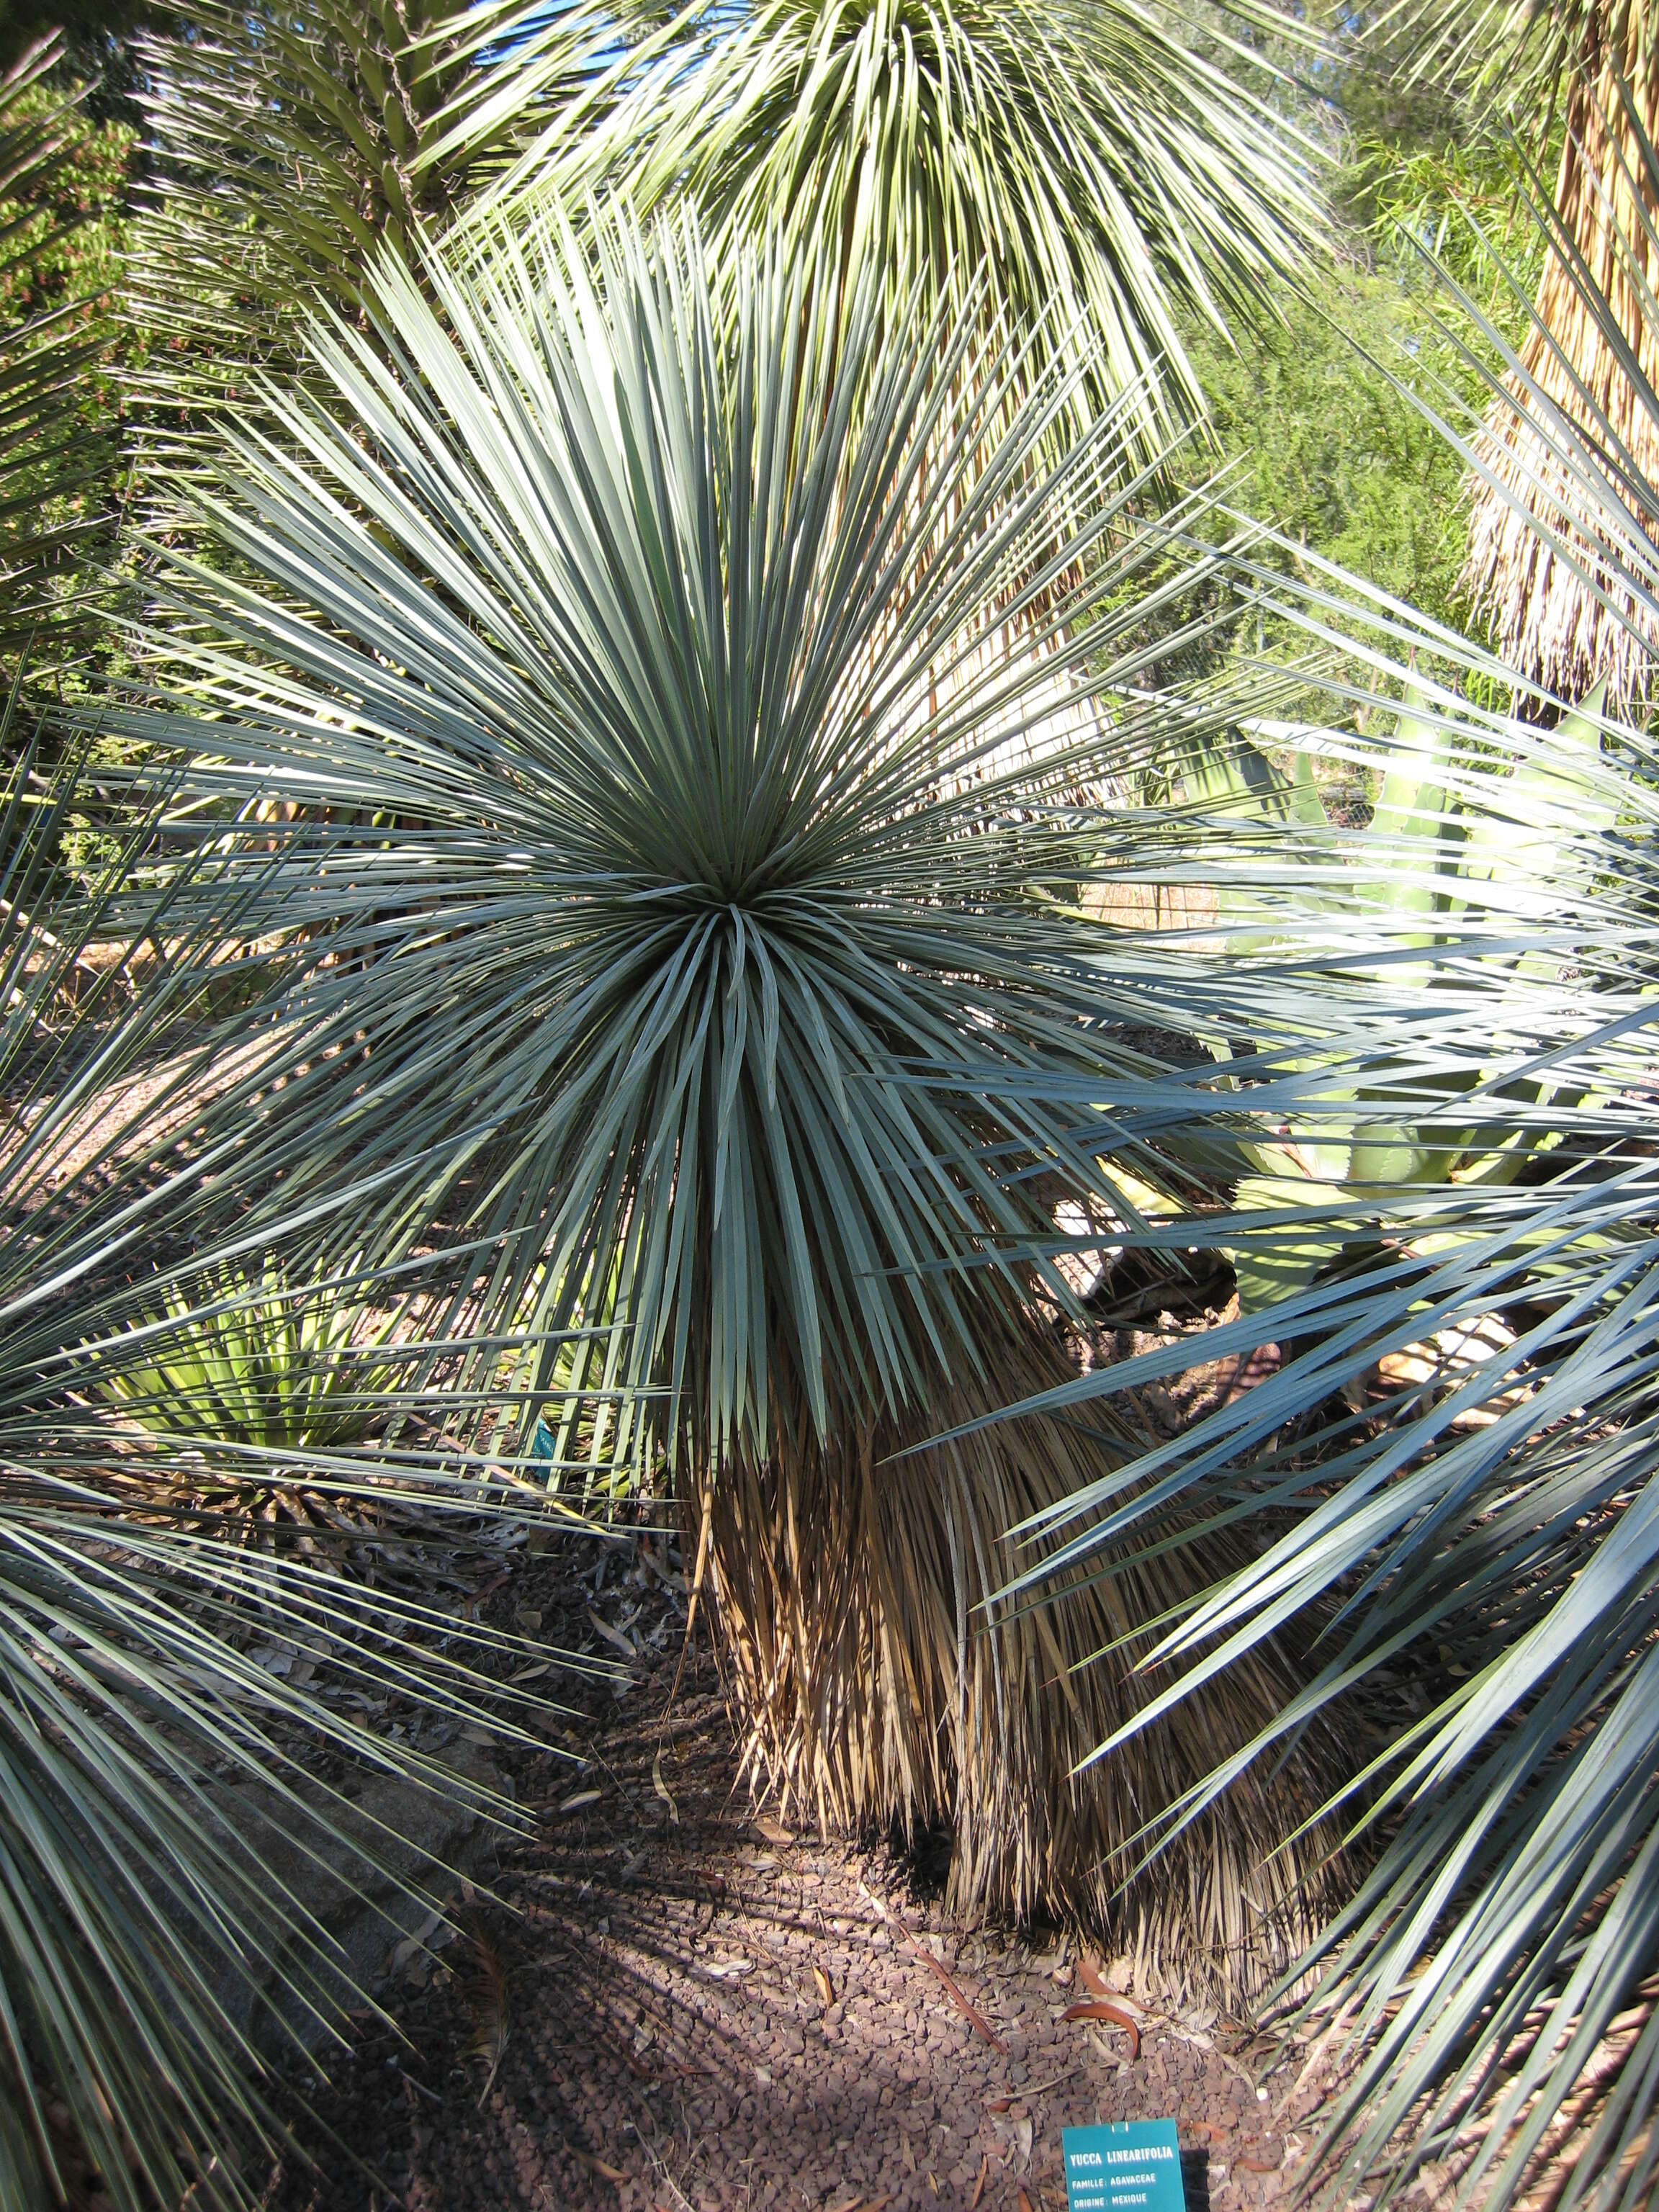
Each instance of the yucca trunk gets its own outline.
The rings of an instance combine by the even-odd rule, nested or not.
[[[1627,574],[1595,545],[1585,493],[1559,457],[1559,436],[1541,437],[1528,426],[1540,392],[1602,446],[1623,450],[1642,481],[1659,479],[1659,421],[1620,364],[1579,276],[1553,247],[1539,285],[1534,325],[1518,351],[1524,376],[1508,380],[1509,398],[1494,405],[1475,452],[1498,482],[1477,482],[1463,584],[1486,615],[1504,658],[1524,676],[1573,701],[1606,676],[1615,704],[1644,699],[1656,634],[1652,611],[1632,594]],[[1641,145],[1659,120],[1659,48],[1643,4],[1590,9],[1578,61],[1569,79],[1565,138],[1554,197],[1563,240],[1571,240],[1650,386],[1659,377],[1659,340],[1642,311],[1642,288],[1659,284],[1659,258],[1650,232],[1659,200]],[[1590,536],[1561,527],[1561,511],[1583,517]],[[1582,575],[1550,543],[1559,535],[1587,573]],[[1639,511],[1641,526],[1655,535],[1654,514]]]
[[[949,1824],[955,1836],[947,1902],[960,1915],[1058,1913],[1133,1950],[1152,1984],[1237,2000],[1257,1992],[1296,1955],[1319,1897],[1296,1886],[1315,1853],[1270,1855],[1324,1799],[1309,1746],[1280,1769],[1269,1791],[1247,1778],[1121,1899],[1113,1894],[1144,1856],[1143,1827],[1280,1711],[1292,1685],[1285,1656],[1267,1646],[1222,1684],[1080,1773],[1082,1761],[1162,1686],[1132,1670],[1153,1640],[1149,1626],[1242,1561],[1236,1548],[1211,1536],[1163,1553],[1126,1551],[1113,1577],[1075,1586],[1056,1605],[987,1615],[981,1607],[1029,1559],[1007,1532],[1103,1471],[1099,1449],[1058,1420],[1003,1424],[903,1458],[906,1447],[1073,1373],[1055,1340],[1033,1323],[998,1347],[992,1383],[954,1388],[901,1424],[886,1418],[844,1425],[824,1443],[781,1443],[767,1460],[728,1463],[696,1504],[710,1506],[709,1573],[754,1776],[787,1812],[832,1832]]]

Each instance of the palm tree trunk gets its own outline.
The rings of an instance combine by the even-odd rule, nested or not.
[[[1508,380],[1511,398],[1494,405],[1475,451],[1498,483],[1477,482],[1463,582],[1507,660],[1524,676],[1575,702],[1605,676],[1615,705],[1646,699],[1652,651],[1659,638],[1651,609],[1641,609],[1596,546],[1595,503],[1553,459],[1526,419],[1540,404],[1528,381],[1650,483],[1659,478],[1659,430],[1650,388],[1659,377],[1659,335],[1642,311],[1642,287],[1659,286],[1659,258],[1650,228],[1659,213],[1659,197],[1644,162],[1637,125],[1650,139],[1659,124],[1659,49],[1638,0],[1590,9],[1580,58],[1570,77],[1565,138],[1554,198],[1563,240],[1571,240],[1621,329],[1644,380],[1640,389],[1620,364],[1564,254],[1552,249],[1539,287],[1534,325],[1519,352],[1525,377]],[[1650,537],[1659,537],[1659,517],[1640,511],[1637,518]],[[1637,512],[1626,491],[1613,491]]]

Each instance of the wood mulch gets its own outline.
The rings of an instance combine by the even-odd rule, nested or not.
[[[1149,1993],[1113,2006],[1136,2020],[1139,2039],[1109,2019],[1066,2021],[1067,2008],[1092,1998],[1091,1974],[1127,1996],[1129,1963],[1086,1959],[1060,1933],[947,1925],[929,1854],[787,1832],[750,1801],[715,1668],[706,1653],[689,1664],[670,1711],[684,1601],[629,1553],[575,1589],[568,1559],[528,1559],[498,1599],[504,1623],[532,1611],[551,1641],[641,1650],[626,1692],[579,1682],[556,1755],[502,1757],[534,1836],[502,1844],[488,1889],[461,1899],[461,1934],[434,1951],[400,1945],[380,1995],[392,2024],[365,2018],[301,2125],[318,2166],[291,2159],[270,2179],[268,2212],[700,2212],[805,2206],[836,2212],[1061,2212],[1060,2129],[1101,2120],[1174,2116],[1179,2126],[1189,2212],[1253,2212],[1287,2198],[1320,2089],[1287,2071],[1258,2082],[1269,2049],[1204,2015],[1165,2016]]]

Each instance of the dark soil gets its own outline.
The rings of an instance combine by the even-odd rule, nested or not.
[[[714,1666],[706,1652],[689,1663],[671,1709],[684,1599],[633,1547],[582,1544],[522,1563],[488,1608],[566,1645],[622,1655],[593,1620],[641,1650],[626,1686],[578,1680],[560,1743],[568,1755],[500,1755],[536,1826],[533,1839],[502,1843],[490,1889],[459,1896],[460,1935],[400,1947],[381,1997],[394,2026],[366,2016],[296,2130],[319,2164],[291,2157],[270,2180],[268,2212],[646,2211],[804,2206],[871,2212],[1061,2212],[1061,2126],[1173,2114],[1179,2124],[1191,2212],[1242,2212],[1280,2203],[1309,2139],[1296,2125],[1318,2094],[1285,2072],[1257,2087],[1266,2048],[1206,2016],[1165,2017],[1144,1987],[1125,2008],[1141,2022],[1139,2055],[1123,2029],[1062,2018],[1090,1990],[1074,1944],[1058,1935],[947,1927],[935,1899],[949,1838],[929,1836],[915,1853],[787,1833],[750,1803]],[[1131,1961],[1103,1968],[1127,1995]]]

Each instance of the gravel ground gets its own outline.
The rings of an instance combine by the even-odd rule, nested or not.
[[[630,1688],[581,1683],[558,1740],[585,1759],[503,1758],[522,1803],[537,1815],[534,1839],[502,1845],[491,1890],[461,1898],[461,1934],[432,1954],[404,1945],[381,1996],[396,2029],[369,2018],[312,2103],[314,2172],[291,2160],[266,2192],[269,2212],[465,2212],[471,2206],[553,2212],[695,2212],[805,2206],[836,2212],[1061,2212],[1060,2128],[1101,2119],[1176,2118],[1191,2212],[1253,2212],[1285,2199],[1318,2089],[1283,2075],[1258,2092],[1261,2052],[1212,2020],[1161,2017],[1150,1991],[1125,2005],[1140,2032],[1062,2017],[1091,1993],[1091,1972],[1127,1994],[1129,1961],[1095,1963],[1059,1933],[949,1928],[928,1892],[939,1887],[938,1847],[911,1855],[787,1833],[750,1804],[713,1662],[693,1660],[669,1709],[684,1616],[676,1583],[614,1546],[580,1584],[572,1571],[589,1546],[524,1564],[489,1609],[539,1626],[553,1644],[639,1647]]]

